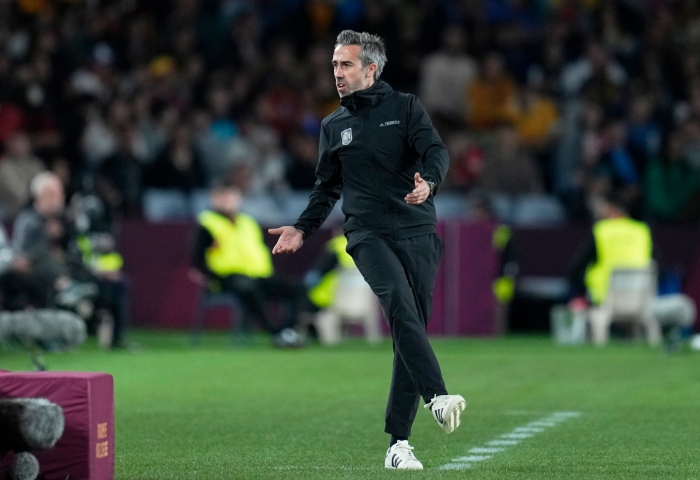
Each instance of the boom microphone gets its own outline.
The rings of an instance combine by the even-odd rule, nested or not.
[[[87,330],[84,320],[77,315],[69,311],[53,309],[42,309],[0,313],[0,342],[15,339],[25,344],[47,344],[59,349],[64,350],[78,347],[84,343],[87,337]]]

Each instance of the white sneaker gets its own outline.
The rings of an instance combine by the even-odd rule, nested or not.
[[[453,432],[460,424],[460,419],[461,413],[465,410],[466,404],[465,399],[459,395],[443,395],[436,396],[428,403],[423,407],[431,410],[435,420],[447,434]]]
[[[385,468],[390,469],[424,470],[421,462],[416,459],[412,451],[413,447],[409,445],[408,440],[399,440],[387,450],[385,461]]]

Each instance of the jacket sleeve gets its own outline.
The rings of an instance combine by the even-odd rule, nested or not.
[[[8,269],[12,260],[13,252],[9,241],[6,233],[4,228],[0,223],[0,274]]]
[[[216,277],[216,276],[209,268],[206,262],[206,250],[214,243],[214,239],[207,229],[199,225],[198,225],[191,235],[190,244],[190,260],[193,267],[203,274],[204,274],[211,278]]]
[[[317,231],[329,215],[340,197],[342,188],[341,166],[337,154],[332,156],[325,128],[322,126],[319,142],[319,159],[316,170],[316,181],[310,196],[308,205],[299,217],[294,227],[304,232],[304,240],[312,234]]]
[[[586,239],[578,248],[573,257],[573,260],[568,270],[567,278],[568,277],[570,293],[571,297],[584,296],[588,293],[585,281],[587,268],[591,265],[597,263],[597,250],[594,237],[591,231]]]
[[[22,255],[29,255],[34,253],[39,249],[44,238],[42,223],[38,216],[32,212],[25,210],[18,214],[14,222],[12,232],[12,246],[14,253]]]
[[[449,157],[446,148],[423,106],[415,96],[409,95],[408,143],[417,153],[423,168],[422,175],[425,180],[429,180],[435,183],[436,193],[440,188],[446,175],[449,165]]]

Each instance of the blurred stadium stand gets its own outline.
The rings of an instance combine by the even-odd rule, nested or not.
[[[139,295],[174,295],[172,280],[154,270],[143,280],[141,265],[179,265],[185,257],[183,232],[205,206],[210,180],[227,175],[247,192],[244,209],[264,225],[290,224],[304,207],[314,179],[315,154],[321,120],[339,105],[330,63],[335,35],[346,27],[384,36],[389,60],[383,76],[395,89],[420,95],[449,151],[452,167],[435,204],[444,229],[456,222],[472,230],[475,202],[488,197],[497,221],[515,227],[521,294],[537,292],[546,304],[566,290],[560,279],[579,234],[591,220],[592,204],[613,188],[627,197],[634,215],[652,223],[673,269],[681,270],[684,287],[699,301],[695,248],[688,239],[697,239],[700,205],[700,9],[697,2],[613,0],[564,1],[550,0],[319,1],[187,0],[10,0],[0,3],[0,213],[7,225],[27,195],[28,178],[39,168],[55,170],[65,182],[68,192],[97,195],[106,203],[122,235],[121,243]],[[526,306],[514,310],[513,329],[537,324]],[[151,324],[161,317],[134,300],[136,323]],[[447,277],[452,289],[470,296],[471,284]],[[31,151],[10,147],[26,134]],[[446,318],[461,308],[451,299]],[[301,255],[296,268],[301,270],[309,259]],[[342,220],[337,207],[330,222]],[[462,231],[453,238],[472,238]]]

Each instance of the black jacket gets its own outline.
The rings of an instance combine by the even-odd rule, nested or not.
[[[414,173],[419,172],[424,179],[436,183],[436,192],[442,183],[448,168],[449,161],[446,149],[423,107],[414,95],[395,92],[386,82],[378,81],[371,87],[341,98],[341,107],[323,120],[319,145],[319,159],[316,171],[317,179],[307,207],[294,226],[303,231],[305,239],[318,229],[328,216],[342,193],[346,233],[356,230],[375,230],[397,239],[435,232],[436,214],[432,197],[420,205],[408,205],[403,198],[414,189]]]

